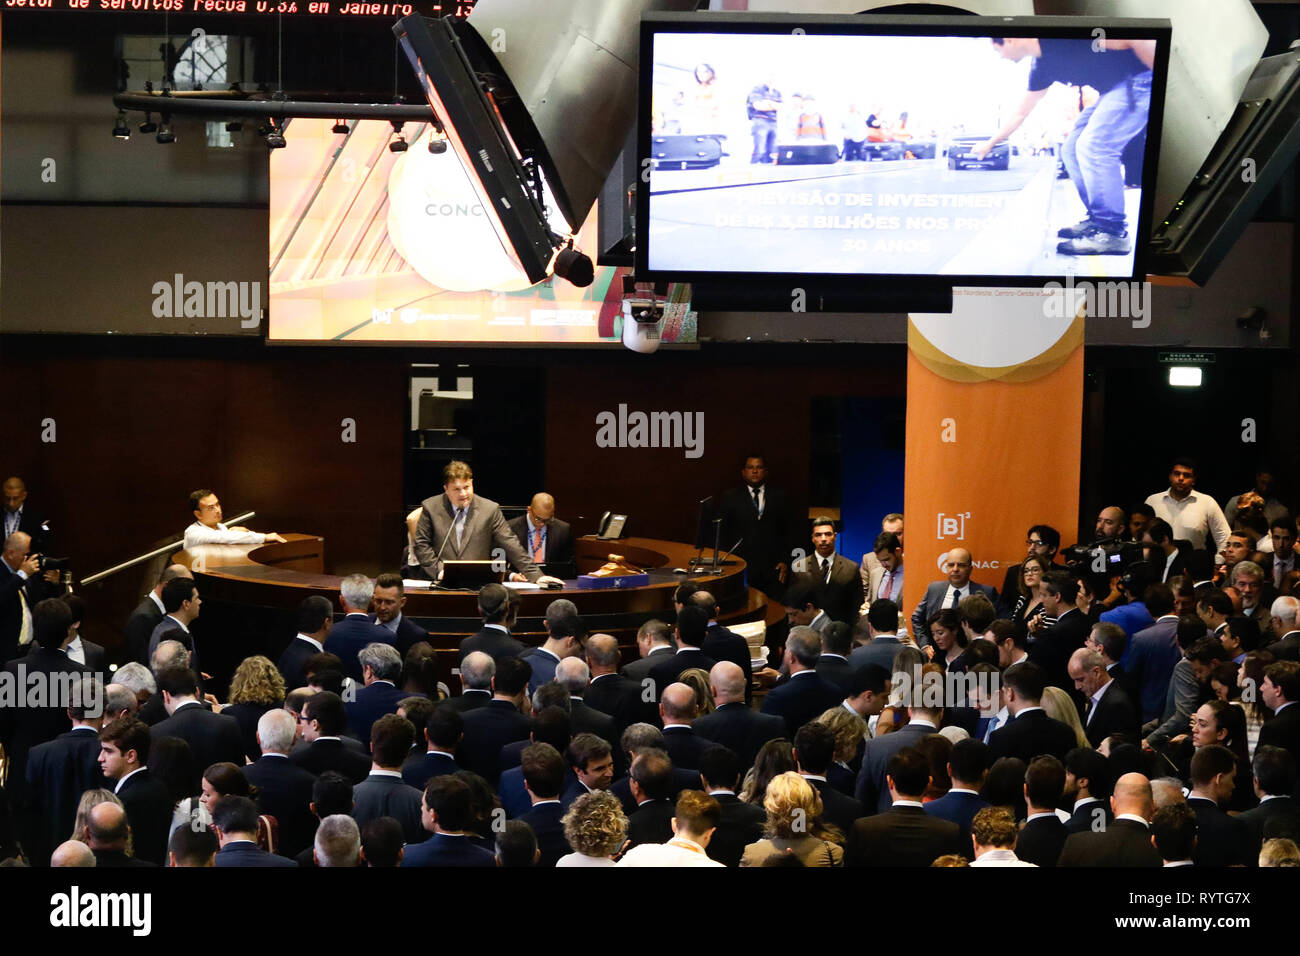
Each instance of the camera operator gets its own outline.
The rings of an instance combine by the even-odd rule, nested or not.
[[[20,654],[31,641],[33,636],[31,609],[44,598],[60,596],[63,590],[59,582],[59,571],[52,568],[41,572],[41,555],[31,552],[31,536],[23,532],[14,532],[4,539],[3,550],[0,554],[0,662],[11,660]]]
[[[1114,582],[1114,587],[1123,596],[1124,603],[1100,615],[1099,621],[1118,625],[1130,639],[1139,631],[1151,625],[1156,621],[1142,600],[1148,586],[1157,582],[1154,566],[1145,561],[1130,565]]]

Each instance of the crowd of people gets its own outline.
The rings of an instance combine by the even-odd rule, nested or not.
[[[323,596],[305,598],[278,659],[254,654],[238,665],[223,702],[210,691],[190,630],[203,601],[188,569],[169,565],[123,629],[126,663],[109,672],[103,652],[79,636],[85,605],[32,564],[30,538],[6,526],[0,597],[19,609],[9,661],[0,676],[0,735],[8,775],[0,802],[0,861],[25,866],[623,866],[1299,866],[1300,649],[1294,523],[1271,499],[1268,473],[1224,511],[1195,489],[1195,465],[1176,462],[1169,487],[1135,510],[1107,507],[1097,516],[1097,542],[1063,551],[1057,528],[1031,527],[1025,557],[998,588],[972,581],[972,555],[957,548],[910,616],[900,608],[903,516],[887,515],[870,564],[838,555],[834,521],[814,519],[810,553],[755,571],[781,594],[789,629],[768,666],[755,666],[748,642],[722,625],[713,594],[688,581],[677,588],[673,621],[645,621],[629,661],[612,635],[591,631],[572,601],[558,598],[546,608],[544,642],[531,648],[515,637],[519,592],[491,583],[478,592],[482,629],[461,641],[456,693],[439,684],[428,633],[403,616],[403,577],[350,575],[341,582],[342,617]],[[759,525],[780,499],[758,457],[748,459],[732,516]],[[1113,573],[1094,570],[1093,555],[1121,557]]]

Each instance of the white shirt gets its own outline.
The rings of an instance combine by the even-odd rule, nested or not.
[[[209,545],[264,544],[265,534],[254,532],[230,532],[224,523],[218,523],[214,530],[196,521],[184,531],[184,548],[188,550],[196,546]]]
[[[560,857],[555,864],[556,868],[565,867],[611,867],[616,865],[614,860],[607,857],[595,857],[576,852]]]
[[[1174,540],[1187,539],[1195,549],[1205,549],[1207,536],[1212,536],[1215,550],[1221,551],[1226,544],[1231,530],[1221,508],[1211,497],[1193,490],[1182,502],[1175,500],[1169,490],[1148,496],[1145,503],[1151,507],[1157,516],[1170,524]]]
[[[970,863],[970,867],[1036,867],[1036,865],[1017,858],[1013,850],[1009,849],[993,849],[986,852]]]
[[[145,767],[140,767],[123,776],[117,783],[114,789],[114,794],[119,793],[122,787],[130,777],[146,769]]]
[[[1149,829],[1150,824],[1146,819],[1138,815],[1126,813],[1124,814],[1119,814],[1114,818],[1117,820],[1127,820],[1139,823],[1144,827]]]
[[[1112,678],[1094,692],[1089,699],[1091,703],[1085,721],[1085,726],[1089,725],[1093,716],[1096,712],[1100,700],[1104,695],[1109,687],[1116,682]]]
[[[950,584],[947,589],[940,607],[943,609],[951,608],[954,595],[959,590],[962,598],[968,597],[974,592],[971,584],[968,580],[967,584],[959,589]]]
[[[78,634],[68,645],[65,649],[66,654],[71,660],[84,665],[86,662],[84,650],[80,636]]]
[[[315,647],[318,652],[323,652],[323,645],[315,639],[310,636],[300,632],[295,636],[299,639],[309,643]]]
[[[157,607],[161,613],[166,614],[165,608],[159,596],[151,590],[148,594],[148,596]]]
[[[708,857],[704,848],[693,841],[682,837],[676,837],[664,844],[641,844],[629,851],[616,865],[620,867],[723,867],[723,864]]]
[[[1162,582],[1167,582],[1169,577],[1172,565],[1179,554],[1178,550],[1176,549],[1168,555],[1166,560],[1161,579]]]

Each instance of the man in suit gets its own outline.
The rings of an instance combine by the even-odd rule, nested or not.
[[[280,656],[277,666],[285,681],[286,688],[290,690],[306,686],[307,681],[306,668],[307,661],[314,656],[323,652],[332,627],[332,607],[328,599],[318,594],[303,599],[297,610],[297,633]]]
[[[852,825],[845,845],[844,866],[899,867],[929,867],[937,857],[950,854],[961,854],[965,851],[959,825],[926,813],[921,799],[931,779],[927,757],[914,747],[906,746],[895,752],[888,760],[885,779],[892,806],[876,815],[861,818]],[[897,735],[898,731],[880,739],[884,740]]]
[[[621,731],[612,715],[589,704],[585,699],[590,679],[590,671],[582,657],[570,656],[558,663],[553,680],[569,692],[570,714],[573,733],[593,733],[610,743],[611,747],[616,747]]]
[[[1207,589],[1197,597],[1196,614],[1206,626],[1207,632],[1220,640],[1230,617],[1234,616],[1235,612],[1231,597],[1220,588]]]
[[[747,681],[746,704],[752,701],[751,677],[752,673],[752,656],[748,643],[744,638],[721,625],[718,620],[718,608],[716,600],[710,592],[696,589],[687,599],[688,603],[703,610],[708,617],[708,624],[704,641],[701,648],[705,655],[717,662],[732,661],[744,671]]]
[[[32,748],[28,755],[26,769],[27,794],[33,820],[38,823],[22,840],[32,860],[44,861],[72,830],[80,796],[87,790],[103,787],[106,782],[98,763],[100,748],[98,735],[103,723],[101,687],[94,676],[82,674],[73,686],[73,699],[68,701],[66,712],[72,724],[71,730]]]
[[[671,822],[674,811],[673,765],[666,753],[648,748],[640,753],[633,759],[630,772],[630,792],[636,808],[628,817],[628,839],[633,846],[645,843],[663,843],[673,837]]]
[[[415,556],[426,574],[434,581],[441,580],[443,560],[494,560],[502,552],[513,571],[510,580],[545,584],[562,583],[559,578],[543,575],[507,524],[497,503],[485,498],[475,496],[472,470],[466,462],[452,461],[443,470],[444,493],[424,500],[414,539]]]
[[[1300,600],[1293,596],[1283,596],[1275,599],[1270,608],[1271,633],[1277,640],[1266,649],[1277,659],[1282,660],[1300,661],[1300,627],[1297,627],[1297,616],[1300,612]]]
[[[1242,607],[1241,614],[1256,621],[1266,645],[1277,638],[1271,631],[1270,605],[1276,596],[1270,584],[1266,584],[1263,569],[1253,561],[1245,560],[1234,566],[1231,575],[1231,585],[1241,596]]]
[[[696,719],[697,707],[694,691],[687,684],[675,683],[668,686],[661,697],[659,706],[667,752],[675,767],[698,768],[700,755],[708,744],[705,739],[696,734],[691,724]]]
[[[735,867],[739,865],[745,847],[762,839],[766,816],[763,807],[741,801],[736,794],[741,778],[741,765],[735,753],[727,747],[716,744],[706,748],[700,756],[700,775],[704,791],[718,803],[721,809],[719,823],[707,848],[708,856],[726,866]]]
[[[217,836],[219,847],[214,863],[215,867],[287,868],[296,866],[295,862],[286,857],[266,852],[256,845],[259,812],[257,805],[247,797],[231,795],[219,797],[212,810],[212,827]]]
[[[1240,814],[1235,818],[1251,837],[1248,844],[1251,860],[1256,859],[1264,840],[1275,838],[1285,838],[1300,842],[1300,812],[1294,797],[1297,781],[1297,764],[1292,754],[1280,747],[1259,743],[1252,762],[1255,794],[1261,799],[1259,805]]]
[[[1071,811],[1071,816],[1066,825],[1068,832],[1073,833],[1108,825],[1113,818],[1109,801],[1112,791],[1113,775],[1107,758],[1090,747],[1076,747],[1066,755],[1064,801]]]
[[[124,628],[126,659],[147,665],[149,661],[148,652],[149,641],[154,629],[166,613],[160,596],[166,584],[177,578],[193,578],[190,569],[181,564],[171,564],[164,567],[154,587],[150,590],[131,614]]]
[[[744,461],[741,471],[744,484],[725,493],[719,505],[718,515],[721,519],[722,547],[735,547],[735,553],[747,563],[748,584],[775,599],[779,599],[789,574],[788,564],[796,542],[791,503],[785,492],[768,484],[765,459],[760,455],[749,455]]]
[[[288,755],[293,744],[296,731],[295,718],[281,707],[267,711],[259,718],[256,734],[261,757],[242,768],[247,781],[257,789],[256,800],[261,812],[275,817],[278,824],[279,844],[284,856],[294,857],[310,846],[317,823],[309,808],[316,776],[289,760]]]
[[[1197,749],[1192,758],[1190,773],[1191,791],[1187,798],[1187,805],[1195,813],[1197,824],[1197,842],[1192,858],[1196,866],[1214,866],[1251,865],[1250,852],[1252,835],[1248,824],[1242,823],[1239,816],[1230,816],[1220,808],[1229,801],[1236,786],[1237,761],[1232,751],[1222,745],[1212,744]],[[1241,785],[1250,785],[1246,780]]]
[[[565,813],[560,798],[566,770],[562,755],[552,746],[545,743],[534,743],[525,749],[520,757],[525,789],[531,802],[531,809],[518,818],[529,825],[536,837],[541,857],[537,865],[545,868],[553,867],[558,859],[572,851],[565,837],[562,819]]]
[[[1051,756],[1044,755],[1031,761],[1026,771],[1024,789],[1028,816],[1015,845],[1016,856],[1021,860],[1041,867],[1056,866],[1069,831],[1054,810],[1065,790],[1066,771],[1062,762]]]
[[[781,600],[785,608],[787,625],[792,628],[798,626],[808,627],[819,634],[825,630],[834,622],[824,609],[824,588],[820,579],[810,574],[794,575]]]
[[[501,769],[496,789],[502,806],[509,818],[517,818],[528,812],[531,802],[526,788],[521,764],[523,752],[534,743],[547,743],[559,753],[565,752],[570,745],[573,737],[567,694],[554,683],[549,683],[533,696],[531,729],[527,738],[509,743],[502,747],[498,759],[498,765]],[[566,771],[557,796],[577,782],[576,777]]]
[[[800,728],[826,710],[836,706],[844,699],[840,688],[819,676],[816,670],[822,647],[820,636],[809,627],[795,626],[788,634],[783,654],[783,663],[790,676],[788,681],[775,687],[768,692],[761,709],[763,713],[781,716],[785,720],[787,733],[792,739]]]
[[[848,658],[850,667],[856,671],[871,665],[883,668],[887,672],[892,673],[893,659],[902,645],[897,636],[899,617],[899,606],[888,598],[880,598],[873,602],[867,613],[868,633],[871,640],[867,644],[853,649]]]
[[[357,656],[363,648],[374,642],[383,642],[395,646],[396,636],[385,629],[377,629],[366,612],[373,598],[374,581],[364,574],[352,574],[343,578],[340,587],[340,602],[345,616],[334,624],[324,645],[325,651],[340,657],[345,675],[358,682],[362,680],[361,665]]]
[[[1043,669],[1048,685],[1071,691],[1072,685],[1068,671],[1069,656],[1084,645],[1091,629],[1089,619],[1076,606],[1078,587],[1076,580],[1067,574],[1052,572],[1045,575],[1042,588],[1044,614],[1055,618],[1057,622],[1042,630],[1029,651],[1029,659]]]
[[[813,721],[802,726],[794,737],[793,752],[797,772],[818,792],[823,804],[823,821],[834,826],[843,834],[847,834],[855,821],[864,814],[862,805],[856,800],[838,791],[828,783],[826,774],[834,758],[835,738],[833,731],[826,725]]]
[[[555,505],[553,497],[541,491],[533,497],[524,514],[508,522],[508,526],[524,549],[531,557],[535,565],[559,576],[571,576],[575,569],[575,551],[573,535],[569,524],[554,517]]]
[[[768,740],[788,737],[785,721],[780,715],[758,713],[744,704],[744,676],[733,662],[725,661],[715,664],[710,671],[710,687],[715,704],[715,711],[694,721],[693,728],[697,736],[726,747],[736,754],[744,768],[752,766],[757,753]]]
[[[642,684],[618,673],[620,651],[617,640],[609,634],[593,634],[586,641],[585,654],[590,676],[590,682],[583,697],[584,702],[592,708],[610,715],[614,721],[616,733],[620,735],[627,726],[644,719],[654,710],[653,702],[642,701]],[[617,739],[611,744],[617,746]]]
[[[556,666],[566,657],[583,655],[583,643],[585,631],[573,602],[566,599],[557,599],[547,606],[544,621],[548,636],[542,645],[528,649],[519,657],[528,662],[533,671],[528,693],[533,693],[541,686],[554,678]]]
[[[1265,706],[1273,712],[1273,719],[1265,723],[1259,734],[1259,745],[1271,745],[1284,748],[1300,762],[1300,703],[1300,663],[1293,661],[1278,661],[1267,666],[1260,687],[1260,696]]]
[[[60,591],[56,586],[59,573],[50,571],[43,575],[39,573],[39,555],[31,550],[31,537],[23,532],[15,532],[4,539],[3,550],[0,554],[0,664],[13,659],[33,641],[32,613],[36,605],[46,598],[57,595]]]
[[[103,803],[91,808],[84,831],[84,836],[93,856],[95,867],[147,867],[157,865],[155,861],[142,859],[139,854],[138,834],[135,856],[128,856],[126,850],[131,833],[128,823],[128,815],[124,809],[113,803]]]
[[[329,770],[338,772],[357,785],[368,776],[371,761],[364,752],[347,746],[341,738],[346,726],[346,710],[340,695],[327,691],[321,691],[308,698],[299,717],[300,736],[307,746],[291,751],[290,760],[318,777]]]
[[[1173,612],[1175,595],[1167,583],[1149,586],[1143,596],[1144,603],[1154,619],[1153,624],[1137,632],[1127,646],[1120,662],[1127,677],[1140,695],[1141,720],[1143,724],[1160,718],[1175,665],[1182,659],[1182,651],[1177,642],[1178,618]]]
[[[135,718],[125,718],[104,726],[99,735],[101,749],[99,765],[104,776],[111,784],[115,795],[122,801],[134,838],[135,856],[159,866],[164,862],[168,836],[172,820],[174,802],[165,785],[149,773],[147,766],[151,737],[149,727]]]
[[[3,483],[4,517],[3,533],[0,538],[7,538],[14,533],[21,532],[28,536],[32,552],[36,554],[50,554],[52,546],[52,533],[48,521],[44,515],[26,503],[28,492],[24,481],[20,477],[11,476]]]
[[[1050,717],[1041,706],[1041,698],[1046,686],[1046,676],[1040,668],[1029,660],[1012,666],[1003,673],[1001,684],[1006,708],[1011,719],[1002,727],[991,734],[989,740],[990,764],[1002,757],[1015,757],[1027,763],[1040,754],[1049,754],[1061,760],[1077,744],[1073,730],[1067,725]]]
[[[1140,725],[1137,707],[1117,681],[1110,677],[1099,654],[1087,648],[1079,648],[1069,659],[1068,670],[1075,687],[1087,700],[1084,718],[1085,732],[1091,745],[1098,748],[1104,739],[1114,734],[1137,735]]]
[[[677,682],[682,672],[695,667],[709,672],[716,662],[702,651],[702,645],[707,633],[708,618],[704,611],[696,607],[686,606],[679,613],[674,632],[677,649],[673,656],[665,655],[649,672],[655,691],[654,700],[660,700],[667,686]]]
[[[152,738],[175,737],[185,740],[189,744],[195,758],[196,770],[199,774],[213,763],[230,762],[242,767],[244,760],[244,749],[239,725],[234,717],[206,710],[197,698],[198,692],[197,680],[192,670],[177,668],[163,671],[155,678],[169,717],[151,728]]]
[[[642,624],[639,628],[637,634],[638,659],[629,663],[622,668],[623,676],[640,684],[648,678],[653,668],[675,653],[676,649],[673,626],[660,620],[653,619]]]
[[[862,805],[864,814],[883,813],[889,809],[892,803],[887,777],[891,759],[905,748],[913,747],[924,737],[936,733],[942,713],[941,708],[918,706],[925,702],[918,689],[907,702],[909,719],[907,724],[891,733],[876,737],[866,742],[863,752],[862,765],[858,775],[854,796]],[[926,784],[922,783],[919,793],[923,793]],[[927,764],[926,779],[929,777]]]
[[[178,578],[164,585],[161,598],[166,612],[151,634],[148,645],[148,658],[152,664],[159,644],[165,640],[174,640],[182,644],[190,653],[190,664],[197,672],[199,667],[196,641],[190,629],[191,624],[200,616],[202,600],[193,579]]]
[[[464,720],[460,712],[447,706],[436,706],[429,716],[423,732],[426,748],[424,753],[408,757],[402,766],[402,776],[405,782],[422,791],[429,780],[436,776],[458,773],[462,768],[455,762],[455,753],[463,736]]]
[[[457,762],[465,769],[477,773],[495,785],[501,773],[499,758],[502,747],[509,742],[527,739],[531,730],[529,719],[522,712],[527,705],[527,687],[533,671],[526,661],[516,658],[508,658],[499,665],[492,680],[493,697],[486,705],[463,714],[464,730]]]
[[[813,519],[812,534],[813,553],[799,558],[791,567],[796,574],[807,574],[822,581],[824,608],[832,620],[852,625],[856,623],[864,598],[860,566],[836,552],[836,532],[833,519],[824,516]]]
[[[64,652],[72,661],[82,664],[91,672],[97,675],[104,675],[107,671],[106,651],[103,647],[83,637],[80,632],[86,613],[86,604],[79,595],[68,593],[60,597],[72,612],[74,620],[73,631],[74,635]]]
[[[977,813],[989,804],[980,797],[979,793],[991,762],[988,745],[971,737],[955,743],[950,754],[947,768],[952,784],[947,794],[923,805],[925,812],[958,825],[964,842],[969,840],[971,823]]]
[[[1100,830],[1090,829],[1069,834],[1057,864],[1062,867],[1160,867],[1163,860],[1152,844],[1149,822],[1155,810],[1151,784],[1141,773],[1128,773],[1117,779],[1111,801],[1115,819]]]
[[[837,687],[842,693],[846,692],[854,671],[848,659],[852,649],[852,630],[848,625],[841,622],[835,622],[821,634],[822,651],[815,668],[816,672],[824,681]]]
[[[1127,687],[1127,674],[1121,662],[1128,641],[1128,637],[1120,626],[1109,622],[1099,621],[1093,625],[1085,642],[1085,646],[1097,651],[1102,657],[1104,666],[1111,677]]]
[[[973,563],[972,554],[965,548],[954,548],[948,553],[944,566],[946,580],[929,584],[925,595],[912,616],[912,632],[917,645],[922,648],[931,643],[929,622],[941,610],[948,608],[957,608],[961,599],[975,593],[984,593],[996,607],[997,593],[994,588],[970,580]]]
[[[460,668],[460,678],[462,685],[461,695],[441,701],[436,706],[451,708],[463,714],[486,705],[492,698],[492,680],[496,672],[496,665],[492,657],[482,651],[473,651],[462,660]]]
[[[406,848],[401,863],[401,867],[470,867],[493,868],[497,866],[493,853],[471,842],[472,806],[472,793],[468,784],[457,776],[439,776],[430,779],[425,788],[422,801],[422,816],[424,828],[433,835],[420,844]]]
[[[596,790],[609,790],[614,778],[614,750],[607,741],[591,733],[574,734],[564,753],[565,761],[575,780],[561,793],[561,805],[566,812],[578,797]]]
[[[903,580],[903,557],[901,536],[890,531],[883,531],[876,538],[873,546],[874,550],[863,555],[860,572],[864,593],[864,602],[860,611],[864,615],[872,602],[881,599],[888,599],[897,604],[901,604]],[[901,529],[902,520],[900,515],[897,523]]]
[[[362,673],[362,688],[356,691],[355,700],[346,703],[349,735],[361,740],[370,740],[372,725],[383,716],[396,713],[399,704],[408,694],[395,686],[402,673],[402,660],[395,648],[389,644],[371,643],[360,651],[358,658]]]
[[[403,580],[399,574],[391,572],[380,573],[375,580],[372,598],[374,613],[373,622],[377,627],[387,631],[392,635],[392,642],[403,660],[415,643],[427,642],[430,635],[424,628],[418,626],[404,616],[403,609],[406,602]]]
[[[421,791],[402,781],[401,768],[414,740],[414,730],[409,720],[394,714],[386,714],[374,722],[370,735],[372,766],[366,779],[354,787],[354,805],[352,815],[359,826],[381,817],[391,817],[400,823],[406,844],[422,842],[428,836],[422,825]]]
[[[475,634],[463,639],[458,647],[462,663],[468,655],[476,651],[484,652],[498,662],[508,657],[518,657],[528,649],[525,645],[511,636],[511,629],[515,626],[520,605],[517,593],[499,584],[490,583],[483,586],[478,593],[477,604],[482,620],[482,628]]]

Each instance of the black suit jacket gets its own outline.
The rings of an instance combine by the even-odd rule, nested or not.
[[[552,518],[546,525],[546,540],[544,560],[541,566],[546,573],[563,578],[572,577],[576,562],[574,540],[570,525],[562,520]],[[524,514],[508,521],[507,525],[519,542],[522,549],[531,556],[532,552],[529,542],[530,527],[528,515]]]
[[[1300,808],[1293,797],[1279,797],[1262,801],[1257,807],[1239,814],[1235,819],[1241,826],[1246,827],[1251,838],[1249,862],[1256,862],[1263,840],[1282,836],[1300,843]]]
[[[658,714],[653,701],[642,701],[642,685],[619,674],[607,674],[594,676],[583,696],[584,702],[591,707],[609,715],[614,719],[616,732],[620,734],[631,724],[642,721],[654,723],[649,718]]]
[[[375,681],[370,685],[357,689],[355,700],[345,703],[348,725],[348,734],[369,745],[372,725],[382,717],[396,712],[400,702],[410,696],[423,696],[407,693],[389,681]]]
[[[752,766],[759,750],[769,740],[787,737],[785,720],[780,715],[759,713],[739,702],[733,702],[717,708],[713,713],[697,719],[692,726],[697,736],[727,747],[739,757],[743,769]]]
[[[1107,827],[1114,819],[1112,811],[1107,800],[1094,800],[1084,804],[1072,812],[1071,818],[1066,824],[1067,831],[1072,834],[1088,831],[1098,825],[1097,810],[1102,811],[1102,819]]]
[[[1103,831],[1090,830],[1069,834],[1057,864],[1062,867],[1161,867],[1164,861],[1151,843],[1150,828],[1128,819],[1114,819]]]
[[[721,547],[730,548],[739,540],[735,553],[749,564],[747,572],[750,585],[766,592],[774,592],[780,588],[775,568],[778,563],[790,564],[793,551],[805,537],[796,534],[790,497],[783,490],[766,483],[763,487],[764,510],[761,518],[748,485],[729,490],[721,498],[716,515],[721,518]]]
[[[1058,619],[1057,623],[1043,630],[1029,650],[1029,660],[1045,669],[1048,685],[1059,687],[1069,692],[1074,691],[1074,685],[1068,674],[1068,661],[1073,652],[1083,646],[1091,629],[1089,618],[1076,608],[1069,611]]]
[[[133,835],[134,853],[136,857],[162,866],[166,860],[167,845],[172,819],[174,803],[164,784],[145,768],[125,779],[116,792],[124,807]]]
[[[271,709],[280,709],[283,705],[283,701],[272,704],[249,702],[227,705],[221,710],[222,715],[233,717],[239,725],[242,743],[246,757],[253,762],[261,757],[261,750],[257,742],[257,725],[261,717]]]
[[[653,668],[664,662],[664,660],[675,653],[675,647],[664,646],[652,649],[648,656],[631,662],[621,669],[622,675],[639,684],[645,679],[649,677]]]
[[[495,627],[485,626],[475,634],[462,640],[459,646],[459,658],[462,663],[468,654],[476,651],[487,653],[498,664],[505,659],[522,655],[527,649],[526,645],[515,639],[507,632]]]
[[[838,655],[823,653],[819,659],[815,668],[816,673],[824,680],[838,688],[842,696],[847,695],[847,687],[853,673],[853,669],[846,658]]]
[[[130,616],[125,626],[125,653],[128,661],[134,661],[148,666],[148,645],[154,629],[162,619],[163,613],[150,596],[146,595]]]
[[[355,785],[361,783],[369,775],[371,760],[364,752],[360,752],[348,746],[340,739],[317,739],[304,748],[294,750],[289,757],[291,761],[317,777],[327,771],[335,771],[344,775]]]
[[[591,733],[608,742],[616,755],[620,754],[620,731],[613,716],[589,704],[584,697],[571,699],[570,719],[572,734]]]
[[[22,599],[19,595],[20,589],[25,596],[28,609],[33,609],[40,600],[52,595],[53,589],[46,584],[39,573],[31,575],[24,581],[0,559],[0,664],[12,659],[20,653],[19,643],[22,621]]]
[[[628,815],[628,829],[627,836],[633,846],[645,843],[665,843],[674,836],[670,821],[675,815],[675,800],[654,800],[647,802]]]
[[[892,867],[929,867],[937,857],[952,854],[965,854],[966,850],[962,845],[960,828],[957,824],[928,814],[919,807],[895,806],[886,812],[857,820],[850,829],[845,847],[845,866]]]
[[[0,707],[0,741],[4,746],[9,764],[7,790],[15,812],[21,816],[28,803],[25,767],[29,751],[35,746],[52,740],[71,729],[71,723],[66,712],[66,701],[55,700],[62,681],[60,675],[89,673],[87,668],[69,659],[64,651],[48,649],[34,644],[27,655],[3,666],[4,677],[18,694],[35,685],[30,682],[35,678],[47,689],[47,702],[59,706]]]
[[[746,703],[752,702],[752,676],[751,653],[746,639],[715,622],[709,625],[701,649],[705,655],[716,662],[729,661],[738,665],[745,677]]]
[[[285,757],[277,755],[263,755],[256,761],[243,767],[243,771],[248,782],[257,788],[257,802],[262,813],[272,816],[277,820],[280,851],[285,856],[294,856],[311,846],[318,823],[317,819],[310,810],[315,775]]]
[[[88,728],[77,728],[32,748],[28,755],[26,773],[30,805],[38,811],[31,817],[41,824],[31,828],[23,840],[29,856],[40,865],[46,865],[54,849],[71,836],[80,797],[86,790],[105,787],[106,783],[96,760],[101,750],[97,732]]]
[[[655,701],[661,700],[664,690],[670,685],[676,682],[683,671],[697,667],[708,673],[717,661],[707,655],[700,649],[691,648],[679,651],[670,657],[667,655],[651,669],[649,677],[653,680],[655,688]]]
[[[1268,651],[1273,654],[1276,659],[1283,660],[1300,661],[1300,631],[1294,630],[1289,632],[1267,647]]]
[[[536,804],[530,811],[517,818],[529,824],[534,833],[541,856],[537,865],[544,868],[554,867],[557,859],[573,851],[565,837],[562,821],[565,810],[560,802]]]
[[[341,659],[345,675],[352,677],[359,685],[362,680],[361,668],[357,655],[367,645],[374,642],[386,643],[396,647],[397,637],[385,628],[378,627],[364,614],[349,614],[334,623],[324,645],[326,651],[336,655]]]
[[[142,859],[137,856],[127,856],[122,850],[106,850],[100,849],[91,851],[96,861],[96,868],[149,867],[157,866],[158,864]]]
[[[430,834],[422,825],[422,792],[411,786],[398,777],[372,773],[361,783],[354,787],[354,806],[351,814],[360,827],[377,818],[386,816],[396,819],[401,826],[406,844],[423,842]]]
[[[464,714],[484,706],[493,698],[489,691],[474,690],[464,692],[459,696],[448,698],[438,703],[437,707],[448,707]]]
[[[452,756],[439,752],[427,752],[408,757],[402,768],[403,780],[408,784],[422,791],[432,777],[454,774],[462,769]]]
[[[663,733],[668,753],[674,767],[698,769],[702,753],[709,745],[708,741],[698,736],[692,727],[674,726],[664,728]]]
[[[1066,840],[1069,835],[1066,825],[1054,815],[1037,818],[1026,823],[1019,833],[1015,849],[1016,856],[1021,860],[1042,867],[1056,866]]]
[[[242,841],[234,843],[230,843],[218,850],[214,862],[215,867],[242,867],[273,868],[296,867],[295,861],[284,856],[269,853],[249,842]]]
[[[1050,754],[1063,762],[1066,754],[1077,746],[1074,731],[1067,725],[1050,717],[1041,709],[1025,711],[989,736],[990,762],[1002,757],[1016,757],[1028,763],[1039,755]]]
[[[151,728],[151,736],[155,741],[161,737],[175,737],[186,741],[193,752],[197,773],[202,774],[211,764],[229,761],[240,767],[244,764],[244,747],[239,723],[235,718],[207,710],[199,703],[185,705],[174,711],[172,715]],[[196,792],[200,782],[195,779]]]
[[[862,804],[857,800],[838,791],[825,780],[807,780],[819,792],[823,805],[823,821],[837,827],[846,837],[856,820],[864,815]]]
[[[306,686],[306,675],[305,670],[307,662],[311,657],[322,652],[311,643],[295,635],[280,656],[277,666],[285,681],[286,689],[291,690]]]
[[[781,716],[785,722],[787,734],[792,739],[803,725],[813,720],[826,710],[839,706],[844,696],[840,688],[822,678],[814,671],[804,671],[791,676],[788,681],[771,689],[763,700],[762,713]]]
[[[1089,741],[1094,748],[1099,747],[1105,738],[1116,733],[1135,735],[1140,731],[1140,720],[1138,708],[1118,681],[1112,680],[1090,718],[1085,716],[1085,732]]]
[[[1281,747],[1289,751],[1300,764],[1300,703],[1290,703],[1261,727],[1257,745],[1271,745]]]
[[[1243,823],[1240,817],[1229,816],[1214,801],[1191,795],[1186,802],[1194,812],[1197,820],[1196,844],[1192,858],[1195,865],[1223,867],[1235,865],[1250,865],[1255,862],[1250,856],[1253,835],[1248,822]]]
[[[105,650],[102,646],[81,637],[81,647],[85,662],[84,666],[91,672],[103,678],[107,670],[107,659]]]
[[[745,847],[762,839],[767,816],[762,807],[741,801],[735,794],[714,793],[713,797],[721,807],[720,821],[706,850],[708,857],[730,867],[738,867]]]
[[[58,553],[53,550],[53,532],[45,529],[48,523],[45,515],[24,503],[17,530],[30,536],[31,540],[30,553],[50,555]],[[0,510],[0,515],[5,514]],[[1,530],[4,524],[0,524]]]
[[[404,660],[411,647],[420,642],[427,642],[430,637],[429,632],[413,622],[403,613],[395,633],[380,623],[374,615],[368,615],[377,628],[388,631],[397,650]]]
[[[853,625],[857,623],[861,606],[864,602],[864,595],[861,568],[856,562],[837,553],[832,558],[829,581],[825,579],[820,569],[821,558],[814,552],[796,562],[791,568],[808,579],[822,583],[824,597],[822,607],[833,620]]]
[[[483,706],[464,714],[464,734],[457,756],[457,763],[465,769],[477,773],[495,785],[500,775],[499,754],[507,743],[528,739],[531,731],[531,722],[509,701],[493,699]]]

